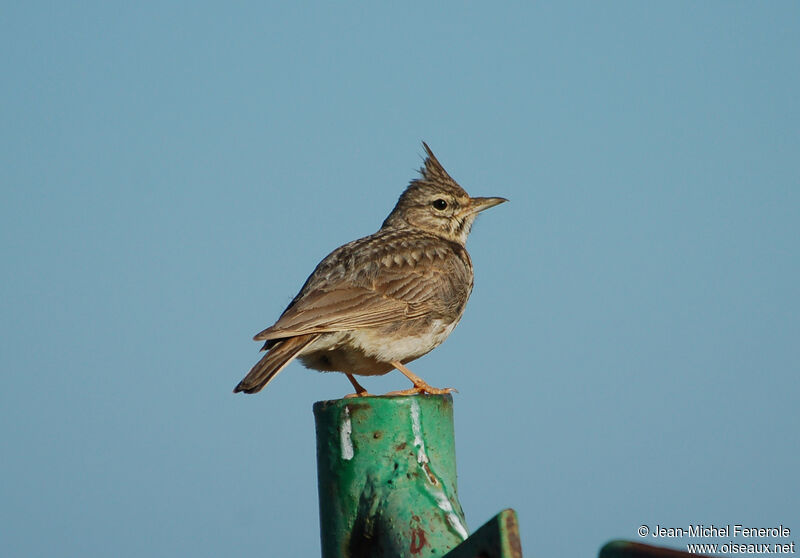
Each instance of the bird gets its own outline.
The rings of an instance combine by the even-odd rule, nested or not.
[[[445,170],[428,145],[422,142],[427,155],[417,177],[410,182],[377,232],[339,247],[321,261],[275,323],[254,336],[255,341],[265,341],[262,350],[267,352],[234,388],[234,392],[258,393],[296,358],[309,369],[344,372],[356,392],[348,397],[371,395],[354,376],[383,375],[396,368],[412,382],[413,388],[391,392],[385,395],[445,394],[456,390],[452,388],[434,388],[404,366],[436,348],[450,335],[462,316],[474,282],[473,266],[465,245],[475,218],[482,211],[507,201],[501,197],[471,197]]]

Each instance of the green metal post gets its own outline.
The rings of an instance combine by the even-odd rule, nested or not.
[[[314,406],[316,424],[322,558],[385,558],[442,556],[457,546],[468,537],[465,520],[457,495],[452,399],[450,395],[418,395],[391,397],[365,397],[318,402]]]

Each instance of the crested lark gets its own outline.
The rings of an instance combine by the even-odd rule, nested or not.
[[[473,267],[464,245],[473,222],[479,212],[506,201],[498,197],[470,197],[446,172],[424,141],[427,157],[420,171],[421,177],[413,180],[402,194],[393,210],[376,233],[341,246],[321,261],[275,324],[255,336],[267,352],[236,387],[233,392],[257,393],[296,357],[307,367],[322,371],[337,371],[345,373],[359,396],[368,394],[353,375],[383,375],[395,367],[413,382],[414,388],[391,394],[446,393],[453,390],[433,388],[403,365],[425,355],[445,340],[461,318],[473,286]]]

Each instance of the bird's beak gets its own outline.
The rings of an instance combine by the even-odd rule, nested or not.
[[[506,198],[498,197],[474,197],[470,199],[469,211],[468,209],[469,214],[476,214],[482,211],[508,201]]]

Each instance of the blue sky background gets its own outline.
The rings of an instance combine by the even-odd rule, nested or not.
[[[0,316],[0,555],[14,556],[319,556],[313,402],[343,396],[351,388],[343,375],[321,375],[293,364],[259,396],[234,396],[230,391],[259,356],[251,336],[274,321],[319,260],[342,243],[376,231],[421,162],[425,139],[451,174],[473,195],[500,195],[512,201],[480,216],[468,244],[476,269],[475,289],[462,322],[444,345],[411,367],[432,384],[458,387],[455,402],[460,498],[472,530],[506,506],[518,510],[525,553],[530,556],[592,556],[611,538],[637,539],[638,525],[786,525],[798,537],[800,352],[800,8],[793,2],[664,2],[357,5],[353,4],[65,3],[25,2],[6,5],[0,18],[0,189]],[[396,373],[363,382],[374,392],[405,388],[409,382]]]

